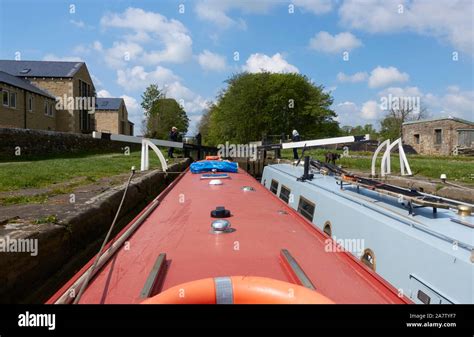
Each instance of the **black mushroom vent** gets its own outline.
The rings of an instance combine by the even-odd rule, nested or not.
[[[216,218],[226,218],[231,216],[230,210],[226,210],[224,206],[217,206],[216,209],[211,211],[211,217]]]

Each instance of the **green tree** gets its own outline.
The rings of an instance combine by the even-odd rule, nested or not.
[[[214,105],[210,105],[203,113],[200,120],[198,124],[198,131],[201,135],[204,144],[206,141],[208,141],[209,130],[210,126],[210,122],[211,112],[214,107]]]
[[[155,100],[149,112],[149,116],[147,118],[146,136],[148,137],[162,139],[167,139],[170,130],[173,126],[177,127],[179,132],[187,132],[189,124],[189,119],[183,108],[179,105],[175,99],[169,98],[160,98]]]
[[[238,143],[246,143],[250,141],[260,140],[264,134],[290,134],[293,129],[297,130],[304,139],[309,139],[337,135],[339,131],[338,123],[333,119],[337,115],[329,108],[333,101],[331,96],[323,90],[323,86],[315,86],[306,76],[298,74],[279,74],[265,72],[256,74],[240,73],[232,76],[226,81],[228,85],[226,89],[218,95],[216,104],[211,106],[206,117],[210,120],[204,123],[208,129],[206,141],[212,144],[218,144],[227,141]]]
[[[380,132],[381,138],[386,139],[391,139],[392,141],[397,139],[401,136],[402,122],[403,124],[402,119],[391,116],[386,116],[381,122],[381,130]]]
[[[419,120],[426,118],[428,114],[426,107],[409,104],[408,98],[399,98],[400,103],[396,106],[390,109],[386,116],[382,119],[381,124],[381,130],[380,135],[385,139],[389,139],[394,140],[402,137],[403,133],[403,123],[410,121]]]
[[[145,91],[141,96],[142,100],[141,105],[145,112],[145,117],[148,117],[149,114],[151,109],[152,108],[155,101],[161,98],[164,98],[164,95],[157,85],[153,84],[152,84],[147,87]]]
[[[356,127],[349,126],[345,126],[341,127],[341,131],[343,135],[362,135],[369,134],[371,139],[377,139],[379,136],[379,134],[375,129],[372,124],[365,124],[364,126],[360,125],[354,126]]]

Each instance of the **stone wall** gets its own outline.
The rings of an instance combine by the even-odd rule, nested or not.
[[[0,161],[15,160],[22,158],[36,158],[45,156],[69,154],[74,153],[100,153],[123,152],[124,147],[128,146],[132,150],[139,150],[142,145],[101,139],[94,139],[91,135],[67,133],[41,130],[22,129],[0,128]],[[20,156],[15,155],[18,147],[21,152]]]
[[[0,303],[43,303],[49,298],[62,286],[88,261],[96,254],[112,222],[124,191],[125,184],[111,189],[78,206],[77,210],[65,218],[53,224],[27,225],[10,230],[9,237],[17,239],[36,239],[38,243],[38,252],[37,257],[27,253],[0,252]],[[177,177],[177,173],[166,175],[161,171],[152,171],[141,176],[134,178],[129,188],[122,208],[121,215],[122,220],[117,223],[114,236],[154,198]],[[181,162],[174,164],[169,167],[170,172],[184,171],[191,161],[186,159]]]

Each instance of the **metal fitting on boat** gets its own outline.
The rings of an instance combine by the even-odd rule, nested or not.
[[[210,215],[214,218],[226,218],[231,216],[231,214],[230,210],[225,209],[225,207],[223,206],[217,206],[216,209],[211,211]]]
[[[211,224],[211,229],[210,233],[215,234],[230,233],[235,231],[235,229],[231,228],[231,225],[229,221],[224,219],[217,219],[219,220],[214,220]]]
[[[252,191],[256,191],[254,190],[256,189],[250,186],[243,186],[242,189],[244,192]]]
[[[471,207],[467,205],[460,205],[456,208],[458,208],[458,215],[463,216],[470,216],[472,212],[472,207]]]

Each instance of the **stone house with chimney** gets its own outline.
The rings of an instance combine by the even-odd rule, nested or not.
[[[451,155],[455,153],[458,148],[474,148],[474,122],[468,121],[463,119],[452,117],[433,119],[405,122],[402,126],[403,143],[412,147],[418,154],[439,155]]]

